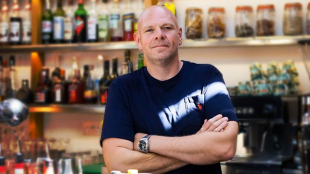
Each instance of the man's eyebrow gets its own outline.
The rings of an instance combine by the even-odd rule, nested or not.
[[[160,27],[166,26],[168,26],[166,25],[175,27],[177,26],[172,23],[163,23],[165,24],[161,24]],[[143,26],[143,30],[155,27],[153,25],[149,25],[144,27]]]

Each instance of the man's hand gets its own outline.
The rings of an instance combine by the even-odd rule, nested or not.
[[[208,120],[206,119],[204,122],[204,123],[201,128],[197,133],[197,134],[200,133],[207,131],[212,132],[219,132],[224,130],[228,125],[228,118],[226,117],[224,117],[220,114]],[[133,145],[134,145],[133,149],[137,151],[139,151],[138,144],[139,140],[147,134],[143,133],[136,133],[135,135],[135,139]]]

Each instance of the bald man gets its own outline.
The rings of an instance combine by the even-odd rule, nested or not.
[[[179,60],[178,46],[182,44],[182,30],[178,25],[175,17],[167,8],[160,6],[152,6],[144,11],[138,21],[138,32],[135,36],[135,41],[139,49],[143,51],[147,66],[127,75],[121,76],[111,83],[104,119],[104,124],[102,130],[101,141],[105,163],[109,171],[116,170],[125,172],[129,169],[137,169],[141,172],[148,173],[191,174],[195,173],[204,174],[221,174],[220,162],[231,159],[235,154],[238,129],[237,119],[221,73],[213,66],[209,64],[198,64]]]

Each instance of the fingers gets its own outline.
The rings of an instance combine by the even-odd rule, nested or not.
[[[223,117],[220,113],[219,115],[217,115],[214,117],[210,119],[206,122],[207,123],[202,126],[205,128],[205,130],[209,130],[209,129],[212,125],[214,123],[219,120]]]
[[[201,128],[197,133],[200,133],[206,131],[207,121],[209,120],[205,119],[204,122],[204,123]]]
[[[228,121],[228,118],[226,117],[224,117],[212,123],[212,125],[206,130],[209,131],[215,131],[215,129],[219,127],[220,125],[221,127],[221,124]]]
[[[225,121],[221,123],[218,127],[213,130],[213,132],[222,132],[224,129],[225,128],[228,126],[228,122],[226,121]]]

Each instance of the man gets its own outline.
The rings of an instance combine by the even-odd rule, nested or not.
[[[152,6],[144,11],[138,21],[138,33],[134,36],[139,49],[143,51],[147,67],[141,69],[130,74],[119,77],[111,84],[106,109],[101,139],[105,163],[109,171],[116,170],[124,172],[132,168],[137,169],[141,172],[156,173],[190,174],[194,173],[215,174],[220,174],[221,170],[219,162],[231,159],[235,154],[238,129],[237,119],[221,74],[213,65],[198,65],[194,63],[179,60],[178,46],[182,44],[182,29],[178,27],[177,21],[174,15],[163,6]]]

